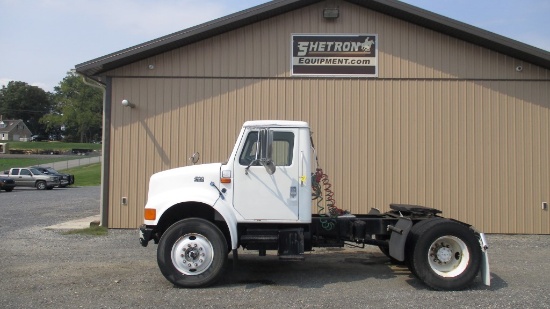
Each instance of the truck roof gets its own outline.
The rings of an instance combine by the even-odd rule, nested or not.
[[[246,121],[243,126],[246,127],[300,127],[309,128],[309,126],[307,122],[299,121],[277,120],[257,120],[253,121]]]

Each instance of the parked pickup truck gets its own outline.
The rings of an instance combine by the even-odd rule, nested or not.
[[[60,186],[60,178],[56,176],[47,175],[42,173],[38,170],[34,168],[11,168],[5,176],[15,181],[15,186],[20,187],[35,187],[39,190],[52,189],[56,186]]]
[[[59,188],[64,188],[70,185],[74,184],[74,175],[61,173],[51,167],[32,166],[34,167],[31,168],[34,168],[45,174],[53,176],[58,176],[60,179],[60,183]]]

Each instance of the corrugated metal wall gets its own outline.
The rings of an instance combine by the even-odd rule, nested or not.
[[[355,213],[365,213],[373,206],[385,210],[390,202],[420,204],[441,209],[445,215],[471,223],[485,232],[498,233],[550,233],[549,213],[541,210],[541,202],[550,200],[549,157],[550,150],[549,121],[550,76],[549,71],[489,50],[344,2],[337,1],[341,17],[334,22],[326,22],[320,17],[324,4],[314,5],[153,57],[113,71],[107,75],[113,76],[109,226],[117,228],[136,227],[141,223],[149,177],[155,172],[189,164],[187,159],[193,151],[200,151],[202,163],[223,161],[227,159],[242,123],[254,119],[308,120],[313,130],[321,165],[332,180],[338,205]],[[290,76],[290,33],[377,33],[379,40],[379,79],[362,79],[294,78]],[[134,109],[124,108],[119,104],[124,98],[137,105]],[[121,197],[128,197],[129,206],[121,206]],[[525,68],[521,73],[514,70],[519,63]]]

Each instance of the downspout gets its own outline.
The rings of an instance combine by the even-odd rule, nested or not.
[[[82,78],[83,82],[87,85],[101,90],[103,94],[103,107],[102,124],[103,128],[102,133],[102,151],[101,170],[100,203],[100,225],[104,227],[108,227],[108,213],[109,181],[110,147],[110,104],[107,106],[107,85],[104,85],[89,79],[85,76],[77,72]]]

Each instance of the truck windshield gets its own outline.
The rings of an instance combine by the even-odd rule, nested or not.
[[[58,174],[58,173],[55,169],[51,168],[46,168],[46,171],[53,174]]]
[[[43,174],[43,173],[36,169],[32,168],[29,170],[33,173],[31,174],[38,175]]]

